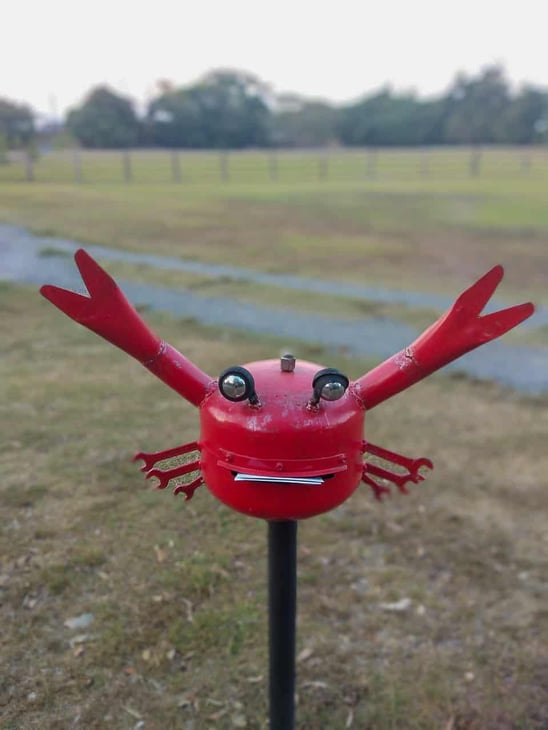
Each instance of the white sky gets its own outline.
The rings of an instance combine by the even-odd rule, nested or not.
[[[458,70],[477,72],[484,64],[503,62],[512,81],[548,85],[548,0],[338,0],[330,2],[323,0],[201,0],[12,0],[3,4],[0,14],[0,95],[27,102],[40,112],[62,111],[79,101],[91,86],[104,82],[142,102],[149,96],[157,79],[169,79],[178,84],[189,84],[212,68],[227,67],[248,70],[270,84],[275,92],[291,91],[338,101],[347,101],[389,82],[398,90],[413,89],[424,95],[444,91]]]

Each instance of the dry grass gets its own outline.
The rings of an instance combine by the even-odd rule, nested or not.
[[[198,414],[125,356],[61,316],[33,292],[5,285],[0,288],[0,329],[3,345],[0,362],[1,416],[6,438],[2,446],[0,604],[2,675],[0,679],[0,727],[4,730],[56,728],[195,728],[266,727],[265,525],[228,511],[202,487],[190,503],[150,489],[129,459],[138,448],[164,448],[196,437]],[[367,435],[374,442],[433,459],[437,470],[407,498],[396,496],[379,506],[364,487],[338,510],[300,525],[299,576],[299,643],[298,708],[299,728],[421,729],[546,728],[548,721],[548,613],[546,609],[548,535],[546,531],[548,418],[545,401],[525,399],[491,385],[438,377],[419,385],[368,415]],[[156,329],[213,376],[229,364],[278,354],[276,341],[257,342],[155,315],[148,317]],[[296,354],[337,366],[356,377],[366,365],[303,348]],[[95,615],[90,628],[70,631],[63,621],[86,612]],[[381,605],[410,598],[407,611],[389,612]]]
[[[297,310],[345,318],[362,320],[369,317],[381,317],[395,319],[409,324],[423,330],[439,317],[441,311],[425,308],[412,308],[399,304],[392,304],[344,295],[337,296],[303,290],[272,286],[234,279],[229,276],[201,276],[191,273],[158,268],[142,264],[130,264],[125,262],[103,261],[99,258],[99,262],[117,281],[128,280],[193,291],[202,296],[221,297],[260,305],[290,312]]]

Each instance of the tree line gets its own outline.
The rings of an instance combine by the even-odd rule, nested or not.
[[[495,65],[483,69],[475,75],[458,74],[445,94],[425,100],[412,93],[396,93],[388,86],[348,104],[337,105],[292,94],[273,96],[268,86],[250,73],[226,70],[213,70],[193,85],[178,87],[166,81],[158,84],[157,92],[140,115],[130,99],[104,86],[93,88],[81,104],[68,112],[64,126],[79,144],[87,148],[125,148],[141,146],[166,148],[235,149],[264,147],[379,146],[479,145],[488,144],[536,144],[548,141],[548,90],[527,84],[513,90],[501,66]],[[32,110],[0,98],[0,146],[13,147],[27,145],[36,133]]]

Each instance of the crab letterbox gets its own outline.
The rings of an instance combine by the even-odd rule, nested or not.
[[[406,493],[408,483],[422,480],[421,467],[433,468],[428,458],[410,459],[374,445],[362,438],[365,412],[463,354],[507,332],[534,312],[533,304],[526,303],[480,317],[481,312],[503,276],[502,266],[493,268],[457,299],[453,307],[408,347],[353,382],[336,369],[297,360],[291,355],[227,368],[218,378],[212,378],[151,332],[111,277],[82,249],[74,256],[89,293],[88,297],[52,286],[41,287],[42,294],[68,315],[128,353],[200,410],[201,430],[197,441],[160,452],[137,454],[148,477],[156,477],[160,488],[191,474],[190,481],[175,486],[175,493],[184,493],[189,500],[203,482],[217,498],[230,507],[248,515],[277,521],[302,519],[331,510],[346,500],[363,481],[372,488],[377,499],[388,492],[387,480]],[[378,464],[378,458],[399,465],[396,473]],[[377,457],[374,464],[367,460],[367,454]],[[180,457],[181,464],[173,466],[174,458]]]

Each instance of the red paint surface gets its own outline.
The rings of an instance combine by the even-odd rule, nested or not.
[[[244,365],[254,376],[260,406],[251,406],[248,402],[234,403],[226,400],[218,390],[211,393],[200,406],[201,431],[200,435],[201,469],[207,486],[222,502],[243,513],[269,519],[301,519],[333,509],[347,499],[360,483],[363,467],[362,449],[364,409],[350,388],[339,401],[322,402],[313,410],[307,407],[312,395],[312,379],[323,366],[297,360],[295,372],[281,372],[279,360],[267,360]],[[273,484],[258,482],[234,482],[234,471],[278,477],[288,476],[299,477],[331,475],[322,485]]]

